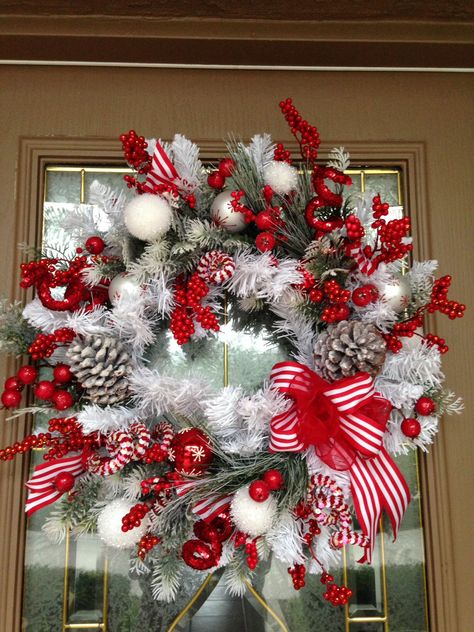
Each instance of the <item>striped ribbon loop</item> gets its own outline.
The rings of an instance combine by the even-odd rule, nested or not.
[[[157,140],[152,160],[152,167],[150,171],[147,175],[144,190],[153,193],[154,191],[154,186],[165,185],[179,185],[180,177],[175,167],[166,153],[159,139]]]
[[[274,417],[271,422],[270,450],[276,452],[301,452],[312,446],[321,459],[333,469],[349,471],[356,513],[364,534],[368,537],[368,544],[361,562],[371,561],[379,519],[383,510],[389,515],[396,538],[400,524],[410,500],[410,492],[402,474],[385,449],[383,439],[391,407],[390,403],[375,392],[373,378],[365,372],[329,384],[304,365],[293,362],[283,362],[274,366],[270,378],[272,387],[291,398],[293,402],[287,411]],[[307,437],[320,437],[312,443],[308,443]],[[309,426],[318,427],[312,435]]]
[[[221,513],[229,509],[233,496],[232,494],[223,496],[217,494],[213,494],[195,504],[192,511],[205,521],[210,522]],[[176,487],[177,495],[182,496],[190,491],[202,481],[196,481],[192,480],[177,483]]]
[[[49,461],[48,463],[43,463],[35,467],[32,478],[26,484],[28,491],[28,496],[25,509],[29,517],[38,510],[56,501],[62,496],[63,492],[59,492],[54,485],[54,481],[57,475],[61,473],[67,472],[76,477],[84,471],[82,454],[76,456]]]
[[[367,276],[371,276],[375,272],[377,268],[375,264],[363,254],[360,246],[355,246],[349,250],[349,256],[355,260],[360,271]]]

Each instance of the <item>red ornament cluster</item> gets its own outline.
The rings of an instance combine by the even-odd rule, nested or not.
[[[353,596],[353,591],[347,587],[343,585],[340,586],[334,583],[334,577],[325,572],[323,572],[320,579],[321,583],[326,585],[326,591],[323,595],[324,599],[330,602],[334,606],[341,606],[347,604],[349,599]]]
[[[223,158],[220,162],[217,170],[211,172],[208,176],[207,181],[209,186],[214,189],[222,189],[225,185],[226,178],[231,176],[235,168],[235,162],[230,158]]]
[[[136,527],[140,527],[141,523],[147,514],[151,509],[150,505],[146,503],[136,503],[130,510],[122,519],[122,525],[121,530],[126,533]]]
[[[58,345],[71,343],[75,337],[75,333],[72,329],[66,328],[61,328],[56,330],[51,334],[38,334],[33,342],[29,347],[28,352],[31,356],[33,360],[37,360],[49,358],[54,352],[57,349]]]
[[[305,582],[306,568],[304,564],[296,564],[292,567],[288,568],[288,572],[292,578],[293,586],[295,590],[299,590],[305,586]]]
[[[183,277],[179,277],[174,286],[174,297],[176,305],[171,315],[171,319],[170,328],[174,337],[180,345],[186,344],[195,331],[194,321],[196,320],[205,330],[219,331],[219,326],[216,315],[214,314],[209,306],[203,307],[202,302],[209,292],[209,286],[196,272],[187,280]]]
[[[146,534],[139,540],[138,545],[137,556],[143,561],[148,553],[156,546],[160,543],[160,539],[156,535],[150,534]]]

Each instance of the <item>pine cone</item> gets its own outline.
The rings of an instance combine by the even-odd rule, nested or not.
[[[72,372],[85,390],[85,397],[94,403],[102,405],[112,405],[122,401],[129,396],[129,383],[126,375],[132,367],[130,356],[122,342],[118,338],[96,335],[89,335],[75,338],[68,350],[66,355]]]
[[[356,321],[341,321],[320,335],[315,342],[314,349],[315,368],[317,373],[330,382],[353,375],[358,372],[367,372],[373,377],[379,372],[384,362],[386,353],[386,344],[383,338],[374,325]]]

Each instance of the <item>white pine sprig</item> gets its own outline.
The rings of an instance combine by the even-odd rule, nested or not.
[[[350,154],[346,151],[344,147],[334,147],[330,152],[328,156],[329,159],[327,163],[327,166],[333,167],[343,172],[350,167]]]
[[[169,259],[171,244],[166,238],[162,238],[145,245],[144,250],[140,257],[127,265],[127,271],[131,278],[135,280],[140,285],[156,278],[161,274],[165,273],[173,273],[175,266]]]
[[[26,305],[23,311],[24,318],[34,327],[41,330],[46,333],[51,333],[57,329],[65,327],[72,329],[78,334],[83,335],[92,334],[109,333],[110,330],[105,321],[107,311],[105,307],[99,306],[89,311],[82,309],[72,312],[61,312],[50,310],[43,306],[39,299],[35,299]]]
[[[300,524],[289,510],[280,513],[279,517],[272,528],[267,533],[265,537],[266,541],[272,550],[277,559],[292,567],[296,563],[300,564],[305,562],[305,557],[303,550],[303,538]]]
[[[140,466],[136,466],[121,479],[121,483],[124,499],[132,501],[136,501],[142,494],[141,482],[146,478],[146,471],[144,467]]]
[[[423,341],[414,348],[404,347],[396,354],[389,352],[386,359],[379,377],[384,380],[400,383],[407,382],[416,385],[422,385],[426,391],[432,389],[438,390],[444,380],[444,375],[441,369],[441,358],[438,349],[434,346],[430,346]]]
[[[313,343],[315,335],[313,329],[313,323],[305,317],[303,313],[298,309],[300,296],[296,291],[288,290],[285,299],[275,303],[270,304],[270,309],[280,318],[275,321],[273,330],[276,335],[286,338],[293,344],[296,350],[292,355],[296,361],[306,365],[311,368],[314,368]]]
[[[115,303],[113,308],[108,314],[108,323],[120,338],[123,341],[131,346],[135,354],[141,356],[147,346],[153,344],[155,337],[153,330],[153,315],[149,299],[147,294],[144,289],[140,295],[123,293]]]
[[[180,134],[176,134],[171,144],[171,148],[172,160],[180,178],[180,182],[183,189],[188,192],[194,191],[201,183],[203,179],[204,171],[201,161],[199,159],[199,147],[194,143]]]
[[[175,555],[171,554],[156,561],[152,573],[151,586],[153,598],[157,600],[169,603],[175,599],[180,587],[182,572],[182,563]]]
[[[448,389],[442,389],[440,393],[438,393],[436,397],[436,401],[438,406],[438,413],[441,415],[445,415],[462,414],[465,408],[464,403],[462,398],[457,396],[454,392]]]
[[[77,419],[83,430],[86,434],[94,432],[99,432],[105,434],[118,430],[122,430],[128,428],[131,423],[138,418],[139,414],[137,410],[123,406],[109,406],[103,407],[93,404],[86,404],[76,415]]]
[[[230,561],[223,575],[223,579],[227,592],[232,596],[243,596],[247,589],[247,582],[251,579],[251,574],[246,563],[245,557],[238,552],[234,556]]]
[[[409,278],[412,295],[410,308],[414,311],[420,307],[425,305],[430,302],[430,297],[434,282],[434,273],[438,267],[438,262],[434,260],[421,261],[423,262],[414,261],[409,273]]]
[[[245,150],[253,162],[257,172],[261,178],[263,178],[264,170],[274,159],[275,144],[272,140],[271,136],[267,133],[266,133],[253,136],[249,145]]]

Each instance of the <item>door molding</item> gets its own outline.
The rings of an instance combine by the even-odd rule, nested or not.
[[[452,531],[449,518],[450,512],[447,476],[449,465],[443,443],[443,428],[430,456],[420,455],[420,465],[426,558],[430,629],[434,632],[454,632],[458,631],[455,584]],[[123,165],[122,154],[118,140],[107,138],[47,137],[49,138],[20,138],[17,183],[15,239],[18,243],[38,244],[42,234],[42,203],[44,196],[44,173],[46,165],[59,164]],[[19,632],[21,628],[21,617],[26,523],[23,510],[25,499],[24,483],[28,474],[28,457],[19,457],[12,462],[2,464],[0,511],[5,518],[0,523],[0,565],[3,570],[3,585],[0,596],[0,604],[4,619],[2,629]],[[429,259],[432,252],[427,189],[426,148],[424,142],[377,142],[351,141],[346,144],[351,150],[352,162],[359,166],[385,166],[400,167],[403,171],[403,202],[412,219],[412,229],[415,242],[415,256],[419,259]],[[0,446],[20,441],[31,429],[31,418],[0,424]],[[203,159],[212,160],[225,154],[225,143],[220,140],[197,140]],[[23,301],[32,298],[19,288],[21,255],[17,250],[10,299]],[[324,161],[332,147],[344,145],[342,140],[321,144],[320,155]],[[296,142],[287,142],[286,146],[295,153],[298,147]],[[7,368],[12,375],[16,371],[15,362],[10,361]]]

